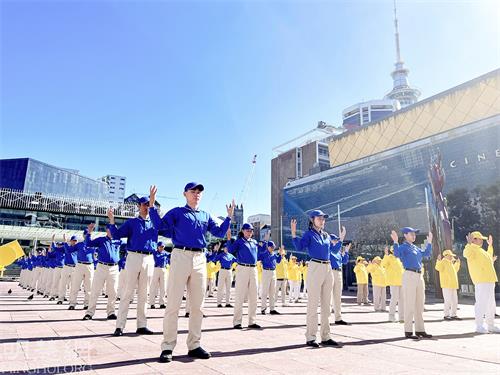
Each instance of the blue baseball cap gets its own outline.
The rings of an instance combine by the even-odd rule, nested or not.
[[[161,241],[160,240],[157,244],[157,247],[164,246],[165,246],[163,242]]]
[[[267,244],[268,248],[269,247],[275,248],[276,246],[274,242],[272,241],[268,241]]]
[[[241,229],[244,230],[252,230],[255,228],[251,225],[253,224],[248,223],[244,223]]]
[[[312,218],[319,216],[324,216],[322,217],[327,218],[330,216],[319,210],[314,210],[309,213],[309,217]]]
[[[138,200],[138,204],[145,204],[149,203],[149,197],[145,196],[142,197]]]
[[[61,245],[64,243],[62,242],[58,241],[60,242],[56,242],[56,245]]]
[[[74,236],[71,236],[70,241],[77,241],[78,239],[76,235],[72,235]]]
[[[187,184],[186,185],[184,189],[184,192],[188,192],[186,191],[191,190],[197,189],[201,191],[204,191],[204,187],[202,184],[195,182],[190,182]]]
[[[330,234],[331,239],[334,240],[338,240],[341,238],[339,237],[335,234]]]
[[[411,227],[405,227],[401,229],[401,232],[404,234],[411,233],[409,232],[419,233],[420,231],[420,229],[416,229]]]

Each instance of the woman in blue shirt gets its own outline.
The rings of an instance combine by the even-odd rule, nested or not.
[[[318,319],[317,310],[318,304],[320,304],[321,318],[321,344],[327,346],[338,346],[338,343],[331,339],[329,318],[331,313],[330,307],[333,285],[333,279],[330,261],[330,256],[332,244],[330,236],[324,229],[326,219],[328,216],[320,210],[315,210],[309,213],[309,229],[303,233],[302,238],[297,237],[296,231],[297,227],[297,222],[294,218],[291,222],[291,232],[294,245],[297,251],[307,250],[311,259],[309,263],[308,274],[308,291],[307,314],[306,345],[313,347],[319,347],[316,338],[318,327]]]

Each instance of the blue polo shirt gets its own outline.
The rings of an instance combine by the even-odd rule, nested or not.
[[[55,268],[56,257],[56,253],[53,251],[49,251],[48,250],[46,258],[47,256],[46,267],[49,268]]]
[[[85,243],[87,247],[97,248],[97,261],[113,264],[118,264],[119,259],[119,255],[121,240],[114,240],[106,236],[102,237],[96,238],[92,241],[90,234],[85,235]]]
[[[226,269],[231,269],[233,264],[236,263],[236,258],[230,253],[223,252],[216,254],[216,256],[212,259],[215,263],[219,261],[221,265],[221,268]]]
[[[263,250],[263,246],[265,250],[265,245],[259,246],[256,240],[252,238],[246,239],[244,237],[240,237],[233,243],[228,242],[227,245],[229,252],[236,255],[237,262],[243,264],[247,264],[256,265],[257,261],[258,252]]]
[[[119,260],[118,262],[119,270],[119,271],[123,270],[125,268],[126,260],[127,253],[125,253],[122,257],[121,255]]]
[[[275,270],[276,266],[276,264],[281,262],[282,258],[281,254],[275,253],[270,253],[267,249],[259,252],[258,256],[258,260],[260,260],[264,269],[270,269]]]
[[[175,248],[176,247],[205,248],[207,244],[205,237],[207,231],[216,237],[223,238],[230,226],[231,219],[227,217],[220,226],[217,224],[207,212],[200,210],[195,210],[187,205],[186,206],[173,208],[165,214],[163,218],[160,218],[156,208],[149,208],[150,217],[156,227],[164,235],[171,238]]]
[[[293,244],[297,251],[302,251],[306,248],[310,257],[311,258],[326,261],[330,260],[330,253],[332,245],[330,241],[330,236],[325,231],[323,235],[313,229],[308,229],[301,238],[297,237],[293,239]]]
[[[165,250],[161,252],[157,251],[156,250],[153,254],[155,267],[161,268],[165,268],[168,263],[169,265],[170,254],[168,254]]]
[[[394,243],[393,247],[394,251],[394,255],[400,259],[405,269],[421,271],[422,267],[422,258],[427,258],[431,256],[432,250],[432,246],[429,242],[424,250],[423,250],[415,245],[407,242],[403,242],[400,246],[398,243]]]
[[[111,232],[113,239],[117,240],[123,238],[127,238],[127,250],[134,251],[143,251],[153,253],[156,249],[156,244],[158,240],[158,231],[154,226],[150,219],[144,219],[140,217],[130,219],[126,221],[118,228],[113,224],[107,224],[107,227]]]
[[[332,245],[332,250],[330,254],[330,258],[331,266],[332,269],[342,269],[342,265],[343,265],[347,264],[349,260],[349,256],[348,252],[345,252],[343,256],[340,251],[342,246],[342,242],[338,241],[335,245]]]
[[[63,267],[65,263],[65,251],[64,246],[58,247],[53,243],[52,242],[51,248],[54,255],[53,263],[54,267]]]
[[[77,262],[80,263],[88,263],[92,264],[94,263],[94,259],[93,255],[95,251],[96,250],[92,247],[87,247],[84,242],[80,242],[74,245],[77,249]]]
[[[75,243],[75,245],[70,245],[66,243],[64,243],[65,255],[65,265],[75,265],[77,261],[77,256],[78,248]]]

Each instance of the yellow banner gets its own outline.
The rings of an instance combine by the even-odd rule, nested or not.
[[[24,256],[25,254],[22,248],[19,244],[17,240],[11,242],[4,245],[0,246],[0,267],[5,267],[11,264],[18,259]]]

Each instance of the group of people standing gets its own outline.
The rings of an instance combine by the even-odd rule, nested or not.
[[[290,222],[293,245],[297,251],[307,251],[310,259],[307,265],[299,265],[295,257],[287,258],[284,248],[278,249],[273,241],[257,242],[253,237],[253,227],[246,222],[235,240],[231,240],[229,229],[235,206],[234,201],[226,206],[227,216],[222,222],[217,222],[206,212],[199,209],[204,187],[201,183],[191,182],[184,187],[185,206],[173,208],[161,218],[154,204],[157,191],[155,186],[150,187],[150,195],[139,200],[139,215],[116,227],[113,210],[109,210],[105,237],[90,238],[95,226],[90,224],[84,234],[84,241],[80,242],[74,235],[68,243],[53,243],[47,255],[39,254],[32,263],[36,264],[41,259],[56,259],[53,270],[47,272],[44,267],[24,265],[20,285],[41,292],[63,304],[70,277],[69,309],[75,309],[78,292],[83,281],[85,320],[93,319],[97,299],[105,285],[108,298],[107,318],[116,320],[115,336],[123,335],[131,302],[137,294],[137,334],[154,334],[147,326],[146,312],[148,303],[153,308],[158,293],[160,308],[165,308],[160,362],[170,362],[177,342],[179,311],[184,298],[189,311],[188,356],[207,360],[212,355],[201,347],[201,338],[204,300],[208,289],[213,291],[214,274],[218,271],[217,296],[217,307],[234,307],[233,325],[233,329],[242,329],[244,303],[248,300],[248,329],[262,329],[256,321],[259,287],[259,266],[262,270],[260,286],[261,313],[266,315],[269,301],[269,314],[280,314],[275,307],[279,290],[282,295],[282,303],[286,306],[287,272],[301,273],[307,293],[306,345],[312,347],[340,345],[332,339],[329,319],[333,308],[335,324],[346,325],[341,315],[342,266],[348,263],[350,245],[342,246],[347,232],[343,227],[338,236],[325,231],[326,214],[317,209],[309,213],[309,227],[298,237],[296,219]],[[372,279],[375,311],[385,311],[386,286],[390,286],[391,298],[388,320],[395,321],[396,306],[400,321],[404,321],[405,337],[420,339],[432,337],[424,330],[424,288],[422,259],[431,255],[432,234],[428,234],[425,249],[415,246],[417,229],[406,227],[401,230],[404,240],[400,245],[398,233],[391,232],[392,247],[386,249],[384,258],[376,257],[369,263],[361,257],[356,258],[355,272],[358,286],[357,302],[368,304],[368,273]],[[476,286],[476,321],[478,333],[484,317],[488,326],[481,331],[498,332],[493,320],[495,311],[494,288],[496,277],[491,236],[487,252],[482,249],[483,235],[474,231],[468,238],[468,244],[464,252],[472,278]],[[459,263],[454,262],[451,250],[437,263],[436,268],[445,278],[458,270]],[[221,251],[218,245],[212,255],[206,252],[207,243],[205,237],[207,233],[228,240]],[[456,315],[456,290],[445,294],[446,315],[453,319]],[[159,234],[172,239],[174,249],[168,254],[158,239]],[[234,306],[230,302],[232,271],[237,266]],[[300,275],[299,282],[290,284],[290,294],[295,301],[300,295]],[[318,326],[318,305],[320,309],[320,343],[317,342]],[[444,283],[442,279],[443,289],[454,289],[455,284]],[[114,314],[118,290],[119,294],[118,314]],[[94,252],[98,254],[94,272]],[[126,253],[120,253],[120,248],[126,248]]]

